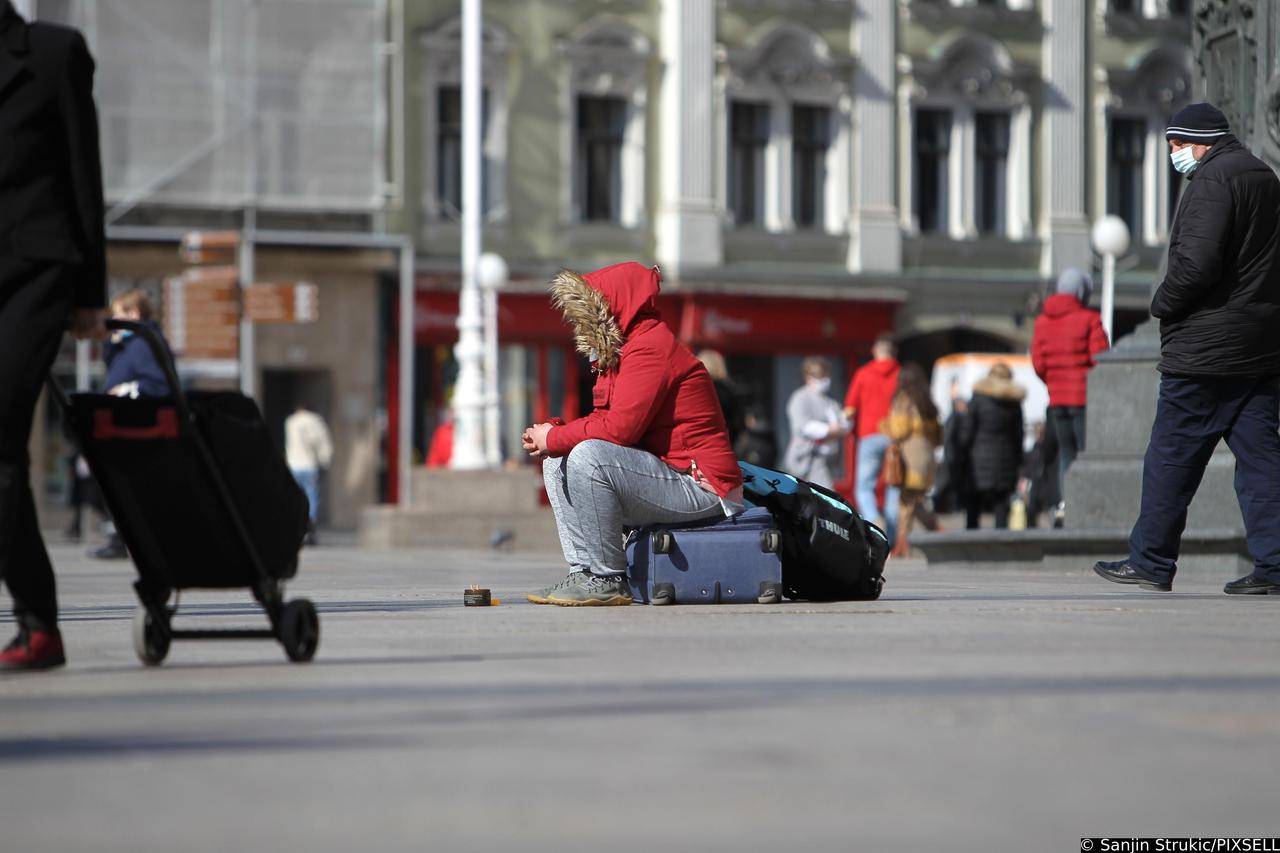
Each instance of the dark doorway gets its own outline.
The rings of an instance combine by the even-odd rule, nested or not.
[[[262,372],[262,388],[263,416],[273,441],[279,453],[284,456],[284,423],[286,418],[300,405],[320,415],[332,430],[331,374],[329,370],[303,369],[269,369]],[[318,523],[323,525],[328,521],[330,500],[321,499]],[[325,477],[321,481],[322,495],[326,493]]]

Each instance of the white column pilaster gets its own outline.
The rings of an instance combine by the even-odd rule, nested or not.
[[[1068,265],[1087,269],[1091,263],[1087,198],[1086,154],[1089,143],[1088,126],[1091,118],[1089,106],[1090,65],[1088,47],[1088,4],[1075,0],[1044,0],[1045,36],[1042,71],[1048,89],[1044,107],[1043,157],[1040,162],[1047,218],[1047,231],[1041,266],[1043,276],[1052,277]]]
[[[656,257],[666,272],[677,274],[684,269],[719,266],[723,258],[720,220],[715,199],[715,177],[722,164],[715,151],[716,139],[713,102],[715,92],[716,0],[663,0],[661,8],[661,40],[660,53],[664,67],[660,107],[659,200],[655,221]]]
[[[901,268],[901,232],[895,194],[894,153],[897,149],[895,130],[896,64],[896,27],[897,3],[893,0],[860,0],[855,11],[852,38],[854,55],[858,58],[853,105],[853,208],[850,223],[850,245],[847,266],[852,272],[898,272]]]

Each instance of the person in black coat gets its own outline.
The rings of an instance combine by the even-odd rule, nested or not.
[[[1176,113],[1166,131],[1172,165],[1187,178],[1169,240],[1166,272],[1151,302],[1151,314],[1160,320],[1161,352],[1157,410],[1145,458],[1140,509],[1130,536],[1128,559],[1095,563],[1095,572],[1108,580],[1164,592],[1171,589],[1188,509],[1217,442],[1224,440],[1236,459],[1235,486],[1242,511],[1247,545],[1256,566],[1251,574],[1225,585],[1228,594],[1266,594],[1280,591],[1280,325],[1280,181],[1270,167],[1249,152],[1230,131],[1226,117],[1210,103],[1196,103]]]
[[[0,670],[45,669],[66,663],[57,621],[56,590],[52,567],[39,530],[29,478],[28,444],[37,397],[67,328],[79,337],[104,337],[105,267],[104,213],[96,112],[92,99],[94,62],[80,33],[67,28],[22,20],[8,0],[0,0],[0,339],[4,349],[0,359],[0,574],[11,595],[18,634],[0,654]]]
[[[1011,369],[1005,363],[995,363],[986,377],[975,384],[965,419],[960,424],[959,445],[967,449],[971,476],[970,489],[965,501],[967,529],[978,529],[981,512],[994,512],[996,528],[1007,528],[1012,496],[1017,486],[1022,459],[1023,425],[1021,403],[1026,391],[1013,381]]]

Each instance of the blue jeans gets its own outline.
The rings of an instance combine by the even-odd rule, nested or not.
[[[1160,382],[1157,410],[1144,462],[1140,515],[1130,535],[1130,561],[1136,571],[1153,580],[1166,581],[1173,578],[1189,505],[1217,443],[1223,438],[1236,459],[1234,483],[1245,526],[1247,547],[1255,563],[1254,576],[1280,583],[1280,380],[1239,377],[1195,377],[1164,375]]]
[[[718,496],[700,487],[691,476],[675,471],[651,453],[601,440],[587,440],[575,446],[567,456],[543,460],[544,481],[565,558],[573,571],[586,571],[599,575],[619,575],[625,573],[627,563],[623,541],[624,527],[637,527],[657,523],[684,523],[723,515],[724,509]]]
[[[291,469],[296,482],[306,495],[309,505],[309,517],[314,528],[318,515],[320,497],[319,492],[319,471],[314,469]]]
[[[859,439],[857,444],[855,498],[857,510],[863,518],[875,522],[878,518],[884,521],[884,530],[890,542],[895,542],[898,519],[899,499],[899,488],[886,486],[883,511],[879,508],[876,497],[876,487],[890,440],[882,434],[872,434]]]

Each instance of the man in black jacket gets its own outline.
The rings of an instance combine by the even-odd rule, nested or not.
[[[0,669],[46,669],[66,662],[57,624],[57,602],[52,568],[40,534],[29,479],[28,444],[36,400],[67,326],[79,337],[104,337],[105,274],[104,221],[97,121],[92,96],[94,64],[82,36],[71,29],[22,20],[8,0],[0,0],[0,573],[13,598],[18,635],[0,654]]]
[[[1225,439],[1236,460],[1235,484],[1255,569],[1250,575],[1225,585],[1229,594],[1265,594],[1280,591],[1280,266],[1280,181],[1268,166],[1250,153],[1229,131],[1226,117],[1210,104],[1198,102],[1176,113],[1167,132],[1173,166],[1187,177],[1169,243],[1167,272],[1153,299],[1150,313],[1160,320],[1162,347],[1157,411],[1145,459],[1140,513],[1131,535],[1128,560],[1096,563],[1095,572],[1108,580],[1169,592],[1189,505],[1218,440]]]

